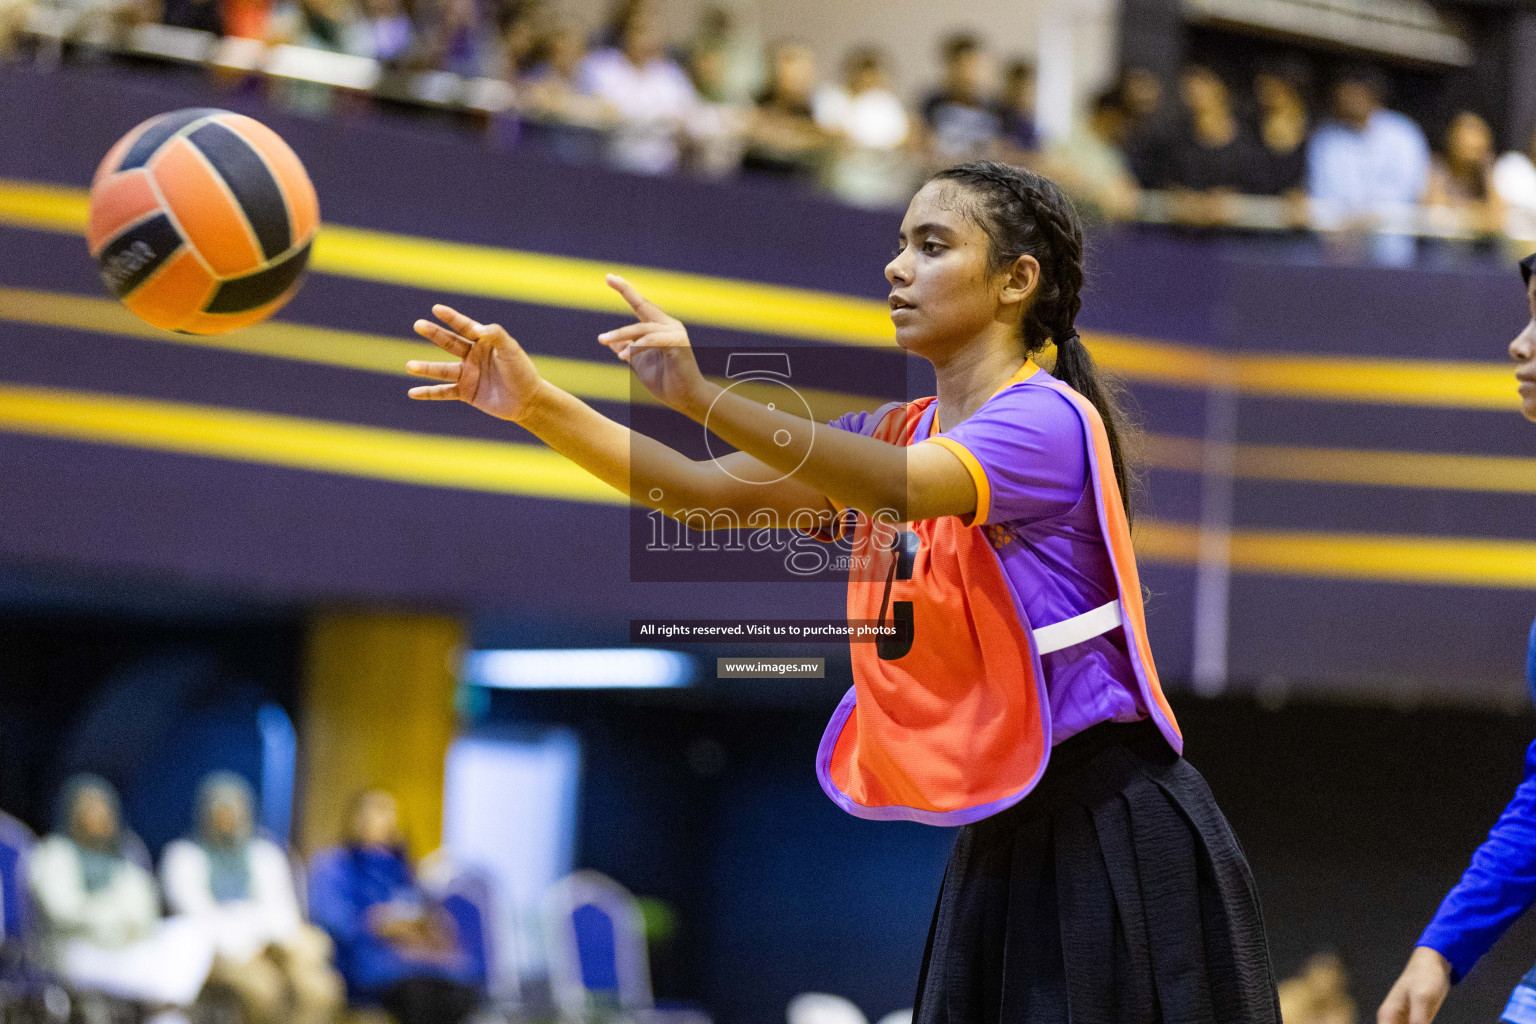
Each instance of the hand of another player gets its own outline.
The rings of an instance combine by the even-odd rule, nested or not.
[[[530,357],[501,325],[482,325],[450,307],[440,304],[433,306],[433,314],[449,328],[422,319],[415,322],[415,332],[460,359],[461,363],[411,360],[405,365],[410,374],[449,383],[413,387],[408,393],[410,398],[425,400],[461,400],[493,416],[517,422],[526,415],[542,380]]]
[[[697,365],[684,325],[641,296],[632,285],[617,275],[609,274],[606,280],[630,305],[639,322],[600,334],[598,340],[631,366],[640,382],[665,406],[684,412],[696,397],[705,381]]]
[[[1424,946],[1415,948],[1404,970],[1392,987],[1377,1013],[1377,1024],[1431,1024],[1449,992],[1451,969],[1449,963],[1437,950]]]

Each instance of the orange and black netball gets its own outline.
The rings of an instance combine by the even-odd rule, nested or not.
[[[250,117],[218,109],[196,108],[164,113],[137,126],[114,145],[98,167],[92,186],[86,239],[107,289],[142,319],[158,327],[194,334],[219,334],[261,321],[283,306],[299,286],[320,220],[316,192],[298,156],[274,131]]]

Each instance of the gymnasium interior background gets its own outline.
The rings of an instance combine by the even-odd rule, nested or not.
[[[888,345],[883,270],[905,199],[851,200],[812,175],[691,166],[650,174],[611,165],[602,131],[555,132],[482,83],[518,84],[516,68],[472,74],[433,68],[388,95],[353,64],[221,65],[213,40],[128,29],[87,42],[61,36],[43,3],[17,19],[0,80],[0,809],[45,834],[60,784],[77,770],[99,772],[122,790],[125,820],[154,852],[187,829],[196,782],[216,767],[241,772],[262,796],[261,825],[305,855],[336,841],[345,800],[363,784],[395,791],[415,857],[443,848],[495,879],[493,989],[512,1007],[537,1002],[546,965],[536,923],[544,887],[578,867],[603,872],[643,900],[654,994],[731,1024],[779,1022],[797,992],[846,996],[871,1020],[907,1006],[952,832],[853,820],[824,798],[811,767],[822,727],[850,681],[846,644],[637,644],[630,619],[840,618],[842,583],[632,582],[633,513],[617,494],[567,471],[528,434],[463,407],[408,402],[402,362],[423,352],[409,325],[439,300],[509,328],[560,383],[615,418],[629,417],[628,373],[593,338],[624,320],[600,275],[617,266],[709,345]],[[1513,227],[1478,229],[1434,213],[1409,218],[1407,257],[1261,216],[1171,217],[1183,184],[1145,184],[1129,215],[1095,219],[1081,326],[1098,358],[1129,385],[1143,430],[1145,489],[1137,531],[1155,653],[1198,766],[1242,839],[1257,876],[1278,977],[1296,976],[1316,953],[1338,954],[1361,1021],[1369,1019],[1436,906],[1518,783],[1536,719],[1524,679],[1526,638],[1536,609],[1536,429],[1520,419],[1504,348],[1528,317],[1514,261],[1536,248]],[[730,32],[767,44],[787,25],[834,83],[843,53],[862,43],[885,47],[890,88],[912,107],[940,81],[943,41],[971,30],[999,63],[1019,55],[1034,67],[1037,145],[1076,131],[1127,68],[1149,72],[1176,104],[1184,66],[1200,62],[1246,96],[1246,69],[1269,57],[1310,62],[1320,122],[1330,74],[1363,59],[1389,80],[1388,105],[1418,120],[1433,149],[1462,109],[1480,113],[1502,152],[1528,149],[1536,99],[1536,11],[1523,3],[1293,3],[1303,20],[1279,27],[1239,0],[997,0],[961,5],[741,0]],[[228,336],[196,339],[143,327],[104,293],[82,237],[86,188],[110,143],[149,115],[193,105],[245,111],[277,129],[307,164],[325,222],[306,284],[273,322]],[[473,651],[589,650],[599,677],[635,647],[672,649],[692,660],[687,686],[499,688]],[[1441,1020],[1491,1021],[1536,956],[1536,924],[1519,923],[1454,993]],[[756,655],[825,657],[825,679],[718,679],[715,658]],[[691,0],[661,0],[658,24],[681,47],[706,11]],[[560,17],[595,31],[609,12],[570,0]],[[909,394],[932,393],[914,365]]]

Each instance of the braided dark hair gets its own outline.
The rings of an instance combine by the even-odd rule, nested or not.
[[[1109,439],[1115,476],[1127,515],[1131,519],[1134,479],[1123,450],[1126,416],[1122,409],[1122,388],[1099,372],[1075,327],[1083,284],[1083,237],[1074,205],[1050,179],[1028,170],[993,161],[976,161],[940,170],[928,180],[955,183],[973,200],[968,211],[989,237],[989,264],[994,273],[1010,266],[1022,255],[1034,256],[1042,268],[1033,301],[1024,313],[1021,325],[1024,355],[1032,355],[1053,343],[1057,351],[1052,374],[1088,399],[1100,413]]]

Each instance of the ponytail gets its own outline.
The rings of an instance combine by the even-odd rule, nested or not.
[[[1050,179],[1025,169],[991,161],[977,161],[941,170],[929,180],[953,181],[976,196],[976,219],[986,231],[990,242],[989,260],[994,270],[1010,266],[1021,255],[1032,255],[1042,267],[1035,297],[1021,324],[1025,352],[1031,355],[1054,342],[1057,352],[1052,374],[1089,400],[1099,413],[1108,436],[1114,472],[1128,520],[1132,518],[1134,475],[1123,450],[1128,423],[1122,408],[1123,390],[1099,371],[1073,324],[1081,305],[1083,238],[1073,204]]]
[[[1126,420],[1122,407],[1123,390],[1116,382],[1099,373],[1091,355],[1074,327],[1066,336],[1054,339],[1057,352],[1052,374],[1088,400],[1099,413],[1104,425],[1111,453],[1115,478],[1121,495],[1128,523],[1133,522],[1133,493],[1136,483],[1133,472],[1124,453],[1122,430]]]

